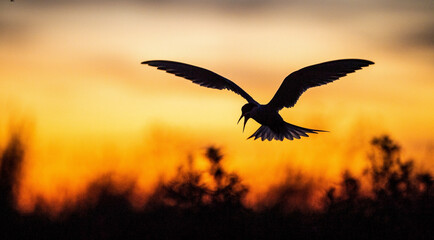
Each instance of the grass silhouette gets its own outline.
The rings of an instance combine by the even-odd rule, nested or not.
[[[191,167],[191,163],[179,169],[178,174],[168,182],[160,183],[148,200],[143,209],[134,209],[129,200],[135,184],[121,192],[114,191],[110,175],[105,175],[90,185],[86,195],[90,200],[54,218],[45,212],[42,203],[37,206],[35,212],[28,214],[22,214],[16,210],[14,201],[15,189],[24,159],[25,149],[18,135],[13,135],[1,154],[0,185],[1,239],[280,239],[284,238],[311,239],[329,238],[334,239],[431,239],[433,232],[432,223],[434,219],[433,188],[433,177],[429,172],[422,173],[414,172],[414,161],[403,161],[400,157],[400,147],[387,136],[375,137],[371,143],[373,150],[368,159],[370,164],[364,176],[356,177],[345,171],[340,185],[326,190],[322,199],[323,209],[317,210],[287,207],[298,202],[292,199],[306,199],[311,193],[312,186],[295,177],[292,181],[281,186],[275,191],[274,198],[258,210],[254,210],[243,205],[243,200],[248,192],[248,188],[237,174],[229,172],[220,164],[224,157],[218,148],[208,147],[205,155],[211,164],[208,172],[200,172]],[[371,189],[367,192],[361,192],[361,177],[367,178],[371,183]],[[212,178],[209,184],[201,180],[208,173]]]

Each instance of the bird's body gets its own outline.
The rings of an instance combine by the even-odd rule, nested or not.
[[[253,139],[261,138],[261,140],[282,140],[286,138],[290,140],[296,138],[298,139],[302,136],[308,137],[307,133],[315,133],[323,131],[321,130],[317,130],[304,128],[285,122],[281,116],[278,112],[267,105],[262,105],[260,104],[253,107],[248,113],[241,116],[245,116],[245,124],[249,118],[253,119],[262,126],[253,134],[249,138],[255,137]]]
[[[251,118],[255,120],[262,125],[272,126],[281,123],[283,120],[279,113],[271,109],[265,105],[257,105],[259,106],[253,108],[250,112],[249,114]]]
[[[240,87],[231,81],[209,70],[183,63],[168,61],[146,61],[141,64],[146,64],[187,79],[195,83],[209,88],[222,89],[228,89],[244,97],[249,102],[242,107],[242,114],[238,122],[245,116],[243,130],[249,118],[251,118],[258,122],[262,126],[248,138],[261,138],[261,140],[280,140],[287,139],[291,140],[295,138],[299,139],[302,136],[308,137],[307,133],[315,133],[323,131],[321,130],[309,129],[290,124],[284,121],[279,112],[282,108],[294,106],[301,94],[309,88],[326,84],[357,70],[375,63],[370,61],[358,59],[343,59],[318,64],[306,67],[292,73],[286,77],[276,93],[268,104],[262,105],[256,101]]]

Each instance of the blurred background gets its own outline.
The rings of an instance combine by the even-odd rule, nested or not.
[[[0,1],[0,149],[4,148],[11,134],[18,132],[25,138],[26,155],[17,190],[18,209],[31,212],[36,201],[41,199],[54,209],[60,209],[68,202],[77,200],[90,182],[107,173],[113,174],[120,189],[126,180],[136,180],[136,191],[143,195],[152,192],[156,184],[175,175],[178,167],[192,157],[197,169],[209,168],[202,156],[208,146],[217,146],[223,150],[225,168],[237,172],[250,189],[246,200],[251,204],[269,188],[284,180],[289,168],[294,173],[301,173],[326,184],[336,183],[346,168],[357,175],[365,170],[370,140],[374,135],[389,134],[402,145],[404,159],[412,158],[420,169],[433,170],[434,135],[434,67],[434,3],[430,0],[298,1],[268,0],[193,0],[71,1],[36,0],[30,1]],[[209,69],[232,80],[261,103],[267,103],[288,74],[305,66],[342,58],[359,58],[374,61],[373,65],[326,86],[311,89],[304,93],[295,107],[280,111],[286,121],[304,127],[331,131],[294,141],[268,142],[246,140],[260,125],[250,120],[243,134],[241,125],[236,125],[245,100],[236,94],[199,87],[187,81],[140,64],[141,61],[163,59],[184,62]]]

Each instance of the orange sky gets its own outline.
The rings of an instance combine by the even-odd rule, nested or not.
[[[29,2],[0,2],[0,112],[3,117],[0,121],[0,146],[4,145],[11,123],[24,122],[27,127],[29,151],[23,176],[20,199],[22,206],[30,206],[36,195],[53,202],[75,197],[90,182],[106,172],[137,178],[143,191],[151,191],[153,184],[163,176],[169,177],[190,153],[197,158],[199,167],[205,167],[201,156],[206,146],[213,145],[223,147],[226,167],[239,173],[247,184],[253,185],[252,194],[257,194],[283,179],[288,167],[319,178],[336,179],[346,167],[356,172],[362,170],[370,138],[387,132],[403,146],[405,156],[415,158],[423,168],[434,169],[432,153],[434,146],[434,113],[431,109],[434,102],[434,32],[433,1],[351,1],[335,0],[323,6],[321,1],[258,1],[253,5],[245,1],[168,1],[161,3],[150,1],[108,1],[62,3],[46,0]],[[241,125],[235,125],[245,100],[233,93],[202,88],[189,82],[139,64],[144,60],[165,59],[185,62],[210,69],[236,82],[260,102],[267,103],[284,78],[291,72],[305,66],[339,58],[360,58],[373,60],[376,64],[329,85],[307,91],[294,108],[280,111],[287,122],[306,127],[331,131],[296,141],[275,142],[245,141],[260,126],[250,120],[243,134]]]

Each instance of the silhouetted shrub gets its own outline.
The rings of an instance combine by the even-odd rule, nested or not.
[[[18,177],[21,172],[21,168],[24,158],[24,150],[23,143],[17,134],[13,134],[9,140],[6,147],[3,151],[1,155],[0,162],[0,190],[2,197],[2,201],[5,200],[6,202],[5,204],[13,205],[14,192],[14,188],[19,181]]]
[[[156,201],[160,201],[160,204],[164,204],[169,206],[185,208],[200,208],[205,206],[212,207],[219,205],[236,206],[242,206],[242,201],[248,191],[246,186],[242,184],[240,178],[235,173],[227,173],[221,164],[222,156],[219,149],[212,147],[207,148],[206,157],[210,162],[211,166],[208,173],[213,177],[213,182],[212,186],[203,182],[203,177],[201,173],[189,167],[186,171],[184,168],[179,168],[176,177],[165,184],[162,182],[156,191],[157,195],[152,198],[154,206]],[[158,199],[154,197],[158,195]]]
[[[6,239],[11,238],[13,231],[18,231],[17,223],[19,216],[15,209],[15,194],[16,188],[19,182],[18,178],[21,171],[22,164],[24,160],[24,145],[18,134],[13,134],[9,139],[5,148],[1,153],[0,160],[0,239]]]
[[[219,148],[209,147],[205,154],[210,163],[210,167],[207,172],[194,170],[191,157],[187,166],[181,166],[173,179],[159,184],[145,206],[141,209],[133,208],[129,200],[135,187],[134,181],[125,181],[126,187],[121,191],[116,190],[111,174],[103,175],[88,187],[88,191],[82,194],[83,200],[64,213],[54,218],[41,211],[26,215],[22,215],[14,209],[14,191],[23,162],[25,149],[18,136],[13,136],[1,154],[0,185],[1,200],[0,204],[1,214],[0,239],[294,239],[431,239],[433,233],[432,223],[434,219],[433,188],[433,177],[429,172],[416,173],[413,161],[401,161],[399,152],[400,147],[386,135],[372,140],[372,153],[369,158],[370,166],[365,172],[372,184],[371,192],[361,191],[363,181],[347,171],[343,173],[341,183],[324,192],[322,211],[313,210],[306,207],[314,192],[315,184],[300,174],[291,175],[281,184],[273,187],[269,190],[266,203],[256,212],[242,204],[248,190],[236,173],[230,173],[223,167],[224,157]],[[210,182],[204,181],[207,173],[211,178]],[[45,209],[41,204],[38,209]]]
[[[432,236],[433,228],[429,226],[434,217],[433,191],[432,176],[428,173],[414,173],[414,161],[402,161],[400,157],[400,147],[386,135],[372,139],[373,151],[369,158],[370,166],[366,171],[371,180],[372,193],[359,194],[360,180],[353,177],[346,172],[342,181],[343,190],[340,196],[335,196],[335,188],[330,188],[325,199],[327,207],[323,215],[324,219],[332,226],[341,227],[335,230],[343,237],[350,232],[354,231],[363,234],[359,236],[380,238],[384,236],[389,238],[422,239]]]

